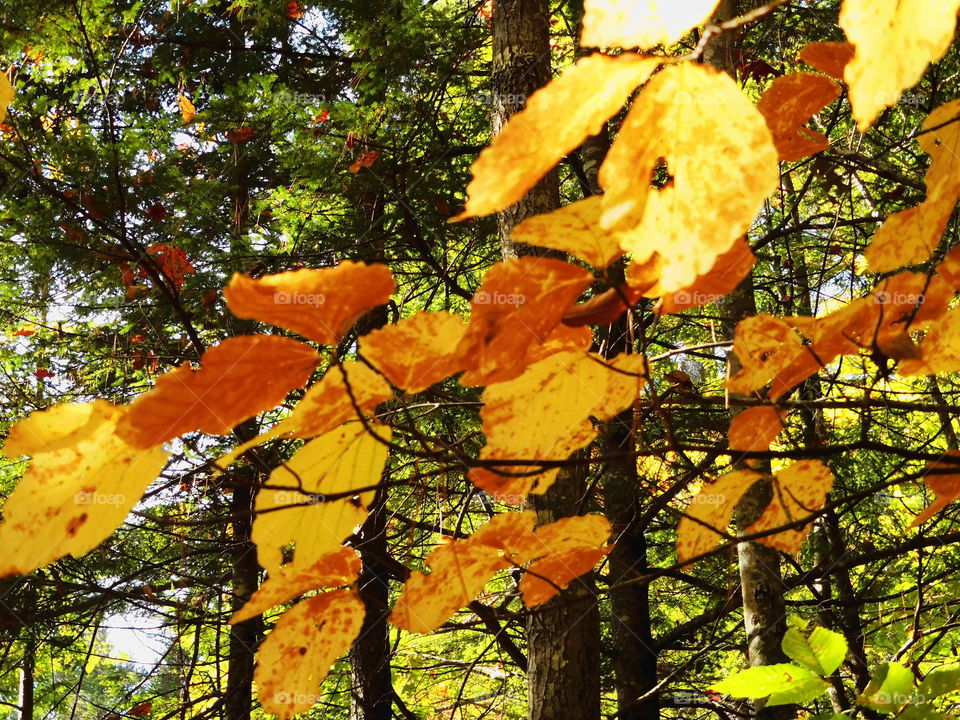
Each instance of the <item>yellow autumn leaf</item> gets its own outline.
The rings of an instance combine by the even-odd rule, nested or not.
[[[188,124],[193,120],[196,115],[196,108],[194,105],[183,93],[178,94],[177,104],[180,110],[182,121],[184,125]]]
[[[693,498],[685,510],[678,527],[677,551],[679,560],[683,562],[713,550],[721,541],[726,533],[735,507],[743,495],[764,476],[751,470],[735,470],[720,477],[712,483],[704,486]]]
[[[589,418],[608,419],[632,405],[644,383],[645,364],[642,355],[621,356],[608,364],[600,358],[575,351],[561,351],[533,364],[519,377],[513,380],[488,386],[483,393],[482,426],[487,441],[480,455],[481,461],[505,460],[501,466],[473,468],[468,475],[473,483],[502,502],[520,506],[530,493],[542,494],[550,487],[559,471],[557,467],[545,469],[535,464],[513,464],[506,460],[547,461],[563,462],[575,451],[589,444],[599,432]]]
[[[0,73],[0,123],[4,122],[7,114],[7,107],[13,102],[15,95],[15,91],[9,80],[4,73]]]
[[[960,151],[960,99],[939,107],[929,114],[924,123],[924,132],[919,135],[919,142],[922,149],[931,156],[931,163],[926,175],[927,197],[921,204],[890,216],[879,229],[865,252],[865,257],[871,270],[875,272],[888,272],[902,266],[922,263],[928,259],[938,244],[960,195],[960,178],[956,171],[957,156]]]
[[[852,112],[862,133],[870,126],[882,110],[895,104],[903,91],[913,86],[920,80],[928,65],[943,57],[953,40],[960,0],[844,0],[840,13],[839,24],[854,47],[854,58],[846,65],[844,77],[848,86]]]
[[[4,549],[0,567],[0,577],[16,573],[27,573],[67,555],[80,556],[97,546],[122,524],[147,487],[162,471],[168,456],[158,448],[142,448],[129,444],[118,432],[118,426],[124,422],[125,410],[100,400],[81,405],[63,405],[35,413],[12,428],[4,450],[8,456],[31,454],[30,467],[3,507],[4,521],[0,525],[0,546]]]
[[[808,121],[839,96],[841,91],[839,85],[829,78],[815,74],[798,72],[776,78],[760,98],[757,107],[766,120],[771,132],[781,161],[794,161],[827,149],[830,143],[826,137],[805,127]]]
[[[601,195],[593,195],[549,213],[532,216],[520,223],[512,232],[512,238],[515,242],[567,252],[598,268],[605,268],[623,254],[616,235],[600,228],[599,221],[603,207]]]
[[[254,678],[257,686],[260,703],[266,711],[277,716],[279,720],[286,720],[309,709],[321,699],[320,685],[326,677],[332,664],[348,651],[360,632],[365,614],[365,605],[355,590],[345,589],[325,592],[302,601],[282,615],[276,626],[267,636],[260,648]]]
[[[252,536],[260,565],[270,573],[285,564],[283,548],[294,543],[293,560],[299,567],[310,565],[337,548],[366,518],[387,458],[387,448],[358,423],[338,428],[307,443],[286,462],[272,472],[268,481],[257,493]],[[391,435],[389,426],[373,426],[382,439],[389,440]]]
[[[464,211],[451,221],[494,213],[515,203],[564,157],[580,145],[587,137],[597,134],[605,122],[621,108],[635,88],[642,84],[660,64],[661,60],[625,54],[616,57],[594,54],[580,59],[576,64],[529,98],[524,109],[512,116],[504,128],[482,152],[472,166],[473,178],[467,188],[468,198]]]
[[[584,0],[581,45],[587,47],[651,48],[661,44],[667,46],[679,40],[690,30],[708,21],[720,0],[686,0],[682,3],[663,0]]]
[[[935,495],[936,500],[915,517],[910,526],[916,526],[926,521],[953,502],[960,494],[960,466],[953,462],[932,461],[928,463],[926,469],[928,473],[923,476],[923,480],[926,485]],[[960,457],[960,452],[950,450],[946,455],[956,460]],[[952,469],[959,472],[950,472]]]
[[[280,568],[271,573],[269,577],[240,609],[230,618],[230,624],[235,624],[260,614],[272,607],[288,602],[312,590],[351,585],[356,582],[361,566],[360,557],[354,548],[342,547],[337,550],[323,556],[310,566],[302,566],[295,563]]]
[[[466,369],[460,379],[462,385],[484,385],[509,380],[520,375],[529,364],[531,355],[541,349],[561,321],[565,313],[591,281],[590,272],[557,259],[537,257],[521,257],[498,263],[489,270],[472,300],[470,322],[456,350],[459,364]]]
[[[257,279],[235,274],[224,291],[224,297],[229,308],[237,317],[252,319],[286,328],[321,344],[336,344],[364,313],[388,301],[395,288],[391,270],[384,264],[368,264],[345,261],[334,267],[318,269],[303,269],[265,276]]]
[[[698,276],[707,274],[719,256],[726,252],[747,232],[766,198],[779,184],[778,155],[764,118],[730,76],[708,67],[686,63],[665,68],[649,82],[634,102],[600,170],[599,181],[604,189],[601,228],[619,232],[621,245],[635,263],[644,263],[658,251],[660,258],[660,286],[666,294],[692,285]],[[659,179],[662,185],[654,188],[650,181]]]
[[[206,351],[200,358],[201,369],[195,371],[189,362],[160,376],[154,386],[131,404],[120,430],[123,437],[137,447],[149,448],[188,432],[197,431],[218,435],[227,434],[240,422],[281,403],[290,391],[305,384],[321,359],[313,348],[290,338],[267,335],[254,335],[231,338]]]
[[[222,468],[226,468],[245,452],[275,438],[306,438],[324,434],[345,423],[358,420],[357,410],[365,414],[379,404],[393,397],[390,387],[382,377],[362,363],[351,360],[330,368],[318,382],[310,387],[288,416],[282,419],[271,428],[218,459],[217,464]]]
[[[899,373],[905,377],[953,372],[960,370],[960,308],[954,308],[932,323],[926,328],[925,335],[919,346],[920,358],[902,360],[898,366]]]
[[[652,274],[648,275],[646,267],[633,263],[628,264],[627,277],[631,285],[644,285],[649,277],[656,284],[643,292],[646,297],[662,296],[659,302],[653,309],[656,314],[669,314],[704,305],[715,303],[734,290],[749,273],[757,260],[744,238],[739,238],[728,251],[718,257],[708,273],[698,276],[691,285],[672,292],[662,293],[659,281],[659,262],[655,264]]]
[[[461,367],[461,359],[455,353],[468,325],[458,316],[446,311],[433,312],[420,312],[393,325],[389,325],[363,336],[360,340],[360,353],[396,386],[412,393],[419,392],[459,371]]]
[[[801,520],[810,519],[808,523],[799,528],[790,529],[756,539],[761,543],[788,553],[798,552],[810,530],[814,513],[823,507],[828,493],[832,489],[834,478],[829,468],[819,460],[803,460],[794,463],[788,467],[775,473],[773,479],[773,499],[758,520],[744,529],[744,533],[751,534],[767,531]]]
[[[779,434],[783,428],[782,411],[774,407],[767,406],[746,409],[733,418],[728,434],[730,449],[742,451],[766,451]]]

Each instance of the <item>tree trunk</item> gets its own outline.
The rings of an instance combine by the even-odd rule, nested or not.
[[[380,559],[387,556],[386,516],[385,492],[380,491],[370,513],[359,534],[360,540],[357,545],[363,563],[358,582],[359,594],[365,605],[365,617],[360,634],[350,653],[352,681],[350,720],[391,720],[394,697],[390,660],[391,656],[387,620],[389,613],[389,572]]]
[[[600,715],[599,649],[600,644],[599,617],[595,593],[589,576],[584,576],[528,617],[528,715],[531,720],[593,720]],[[497,0],[494,7],[493,24],[493,131],[498,133],[510,116],[522,108],[530,94],[551,80],[549,5],[545,0]],[[520,202],[498,214],[499,235],[504,258],[532,254],[532,250],[512,243],[510,236],[513,228],[526,217],[559,208],[558,174],[552,170]],[[537,512],[539,524],[576,514],[584,479],[579,473],[561,471],[554,485],[545,495],[532,496],[530,505]]]
[[[742,590],[744,622],[750,666],[775,664],[789,661],[780,647],[786,628],[786,614],[779,551],[754,541],[737,545],[738,564]],[[725,335],[732,338],[737,323],[757,313],[752,273],[723,301],[723,320]],[[738,534],[743,532],[745,527],[757,519],[772,498],[772,487],[768,484],[757,484],[744,495],[737,507],[735,517]],[[705,57],[708,62],[731,73],[735,64],[736,34],[724,33],[708,46]],[[714,17],[714,22],[722,22],[738,16],[740,12],[759,5],[758,0],[723,0]],[[756,717],[762,720],[791,720],[796,714],[796,706],[763,707],[763,700],[756,702]],[[731,377],[739,368],[739,361],[731,352],[728,356],[728,373]]]
[[[36,641],[32,637],[28,637],[25,643],[23,663],[20,669],[20,677],[18,703],[19,709],[18,716],[19,720],[33,720],[34,716],[35,668],[35,656],[37,649]]]

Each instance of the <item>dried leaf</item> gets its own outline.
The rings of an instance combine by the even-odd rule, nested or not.
[[[918,82],[929,64],[943,57],[953,40],[960,0],[844,0],[838,21],[856,50],[854,56],[845,69],[845,77],[854,116],[861,132],[866,130],[884,108],[894,105],[903,91]]]
[[[644,263],[656,252],[660,252],[660,283],[665,294],[693,285],[698,275],[707,275],[719,256],[730,250],[751,225],[766,198],[779,184],[778,156],[764,118],[729,76],[706,66],[683,64],[665,68],[650,81],[635,101],[600,170],[599,179],[604,189],[601,227],[619,232],[621,247],[631,253],[633,263]],[[650,184],[653,179],[663,184],[658,188]]]
[[[584,12],[582,24],[581,45],[587,47],[614,47],[647,49],[659,45],[667,46],[679,40],[690,30],[708,21],[720,0],[686,0],[682,3],[673,3],[662,0],[647,0],[640,2],[633,0],[584,0]]]
[[[355,589],[329,591],[302,601],[285,613],[261,645],[254,679],[257,685],[259,700],[266,711],[277,716],[279,720],[287,720],[297,714],[308,710],[321,698],[319,686],[326,677],[332,664],[348,651],[360,632],[365,614],[365,607]]]
[[[395,324],[374,331],[360,338],[360,352],[396,386],[412,393],[419,392],[461,370],[461,360],[456,351],[467,327],[459,316],[445,311],[435,312],[420,312]]]
[[[766,120],[781,160],[786,162],[798,160],[829,148],[829,142],[826,136],[803,127],[809,120],[839,96],[841,91],[839,85],[829,78],[815,74],[798,72],[779,77],[772,83],[759,100],[757,107]]]
[[[525,109],[515,114],[487,148],[483,150],[472,166],[473,178],[467,189],[469,198],[464,211],[452,220],[457,221],[470,217],[487,215],[513,205],[554,166],[588,137],[598,133],[605,122],[621,108],[635,88],[642,84],[660,64],[661,60],[625,54],[616,57],[594,54],[581,59],[571,68],[529,98]]]
[[[269,572],[278,570],[284,563],[284,548],[293,542],[293,559],[298,567],[311,565],[324,556],[337,550],[341,544],[365,519],[386,461],[387,448],[360,424],[342,426],[307,443],[288,461],[273,471],[266,485],[259,490],[255,503],[256,517],[253,524],[252,536],[260,565]],[[378,435],[388,441],[391,435],[389,426],[374,426]]]
[[[303,386],[321,359],[313,348],[291,339],[277,336],[257,335],[232,338],[206,351],[200,359],[201,368],[195,371],[189,362],[159,377],[154,387],[134,401],[120,430],[123,437],[137,447],[149,448],[188,432],[197,431],[218,435],[228,433],[240,422],[283,401],[290,390]]]
[[[4,122],[6,118],[8,106],[13,102],[15,96],[15,92],[13,87],[9,80],[4,73],[0,73],[0,123]]]
[[[361,566],[360,557],[354,548],[342,547],[337,550],[325,555],[309,566],[302,566],[295,563],[275,570],[246,603],[230,620],[230,624],[235,624],[260,614],[272,607],[286,603],[312,590],[347,586],[356,582]]]
[[[286,328],[321,344],[336,344],[362,315],[371,309],[388,302],[395,288],[390,268],[381,264],[367,264],[345,261],[332,268],[296,270],[255,279],[235,274],[223,294],[230,310],[238,317],[252,319]]]
[[[125,410],[100,400],[81,405],[63,405],[35,413],[12,428],[4,450],[9,458],[24,453],[32,456],[30,467],[4,505],[4,521],[0,526],[0,544],[4,549],[0,567],[0,577],[16,573],[25,574],[67,555],[80,556],[97,546],[122,524],[147,487],[161,473],[168,456],[158,448],[143,448],[129,444],[118,432],[119,425],[124,422]]]

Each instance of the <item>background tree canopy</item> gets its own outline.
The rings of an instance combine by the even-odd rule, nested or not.
[[[765,718],[952,718],[960,706],[957,468],[960,254],[954,208],[960,198],[956,21],[960,0],[911,2],[702,0],[669,4],[651,0],[211,1],[26,0],[0,6],[0,114],[0,392],[5,440],[0,475],[0,718],[320,718]]]

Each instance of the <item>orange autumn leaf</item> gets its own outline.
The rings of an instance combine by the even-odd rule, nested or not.
[[[953,372],[960,370],[960,308],[953,308],[926,327],[924,339],[919,344],[919,357],[902,360],[898,366],[899,373],[905,377]]]
[[[556,591],[592,568],[610,549],[606,544],[612,528],[606,518],[596,515],[569,517],[534,530],[535,514],[530,510],[498,515],[466,539],[452,541],[436,548],[427,559],[430,574],[414,571],[406,583],[390,618],[395,625],[410,632],[427,633],[439,628],[458,610],[474,599],[497,571],[533,562],[528,569],[531,573],[520,583],[525,602],[529,608],[547,601]]]
[[[846,66],[844,76],[848,86],[853,115],[862,133],[870,126],[882,110],[895,104],[903,90],[911,87],[919,81],[929,64],[942,58],[953,42],[960,0],[844,0],[838,21],[855,50],[853,59]]]
[[[822,75],[798,72],[776,78],[759,100],[757,107],[766,120],[771,132],[781,161],[794,161],[829,148],[829,141],[825,136],[804,127],[807,122],[840,95],[840,87],[836,82]]]
[[[433,312],[420,312],[393,325],[389,325],[363,336],[360,340],[360,352],[396,386],[412,393],[419,392],[459,371],[461,366],[461,359],[455,353],[467,327],[459,316],[445,311]]]
[[[743,411],[733,418],[728,434],[730,449],[742,451],[767,451],[783,428],[782,411],[774,407],[764,406],[751,408]]]
[[[720,0],[688,0],[678,3],[667,0],[647,0],[640,2],[633,0],[584,0],[581,42],[584,47],[612,47],[648,49],[658,45],[667,46],[679,40],[690,30],[708,21]]]
[[[596,324],[601,325],[612,324],[642,297],[644,293],[625,283],[619,286],[610,288],[581,303],[571,306],[564,315],[561,322],[565,325],[572,328],[583,327]]]
[[[806,44],[799,54],[797,58],[814,68],[837,80],[843,80],[845,67],[854,57],[854,47],[847,42],[813,42]]]
[[[361,566],[360,557],[354,548],[343,547],[323,556],[314,563],[306,567],[294,564],[277,569],[269,577],[240,609],[230,618],[230,624],[235,624],[260,614],[272,607],[286,603],[312,590],[347,586],[356,582]]]
[[[773,499],[758,520],[744,529],[747,534],[759,533],[801,520],[810,519],[808,523],[798,528],[790,529],[756,539],[760,543],[790,553],[798,552],[812,526],[813,514],[825,505],[827,495],[833,487],[834,477],[829,468],[819,460],[803,460],[794,463],[788,467],[775,473],[773,477]]]
[[[527,366],[529,355],[545,343],[571,305],[592,280],[587,271],[560,260],[536,257],[521,257],[496,264],[487,273],[471,304],[472,312],[468,326],[457,348],[458,361],[466,370],[459,381],[464,385],[479,385],[505,381],[519,376]]]
[[[236,273],[223,293],[229,309],[238,317],[252,319],[286,328],[321,344],[336,344],[364,313],[387,302],[395,289],[392,273],[387,266],[380,264],[368,264],[345,261],[334,267],[319,269],[303,269],[265,276],[256,280]]]
[[[519,224],[512,232],[512,241],[567,252],[598,268],[604,268],[624,254],[615,235],[600,228],[599,221],[603,207],[601,195],[593,195],[551,212],[530,217]]]
[[[680,562],[685,562],[695,557],[711,551],[724,539],[735,507],[743,495],[758,481],[764,477],[760,474],[750,470],[735,470],[720,477],[711,484],[704,485],[691,501],[685,510],[678,527],[677,551]]]
[[[355,160],[349,167],[349,171],[355,174],[366,168],[371,168],[380,157],[380,152],[377,150],[373,150],[365,153]]]
[[[184,125],[188,124],[193,120],[196,115],[196,108],[194,105],[183,93],[178,94],[177,103],[181,113],[181,118]]]
[[[949,505],[960,496],[960,466],[954,462],[932,461],[927,464],[926,469],[928,473],[923,476],[923,480],[926,485],[935,495],[936,500],[915,517],[910,526],[917,526],[928,520],[941,510]],[[945,454],[953,459],[960,458],[960,451],[950,451]],[[956,472],[948,472],[952,470]]]
[[[267,482],[257,493],[252,538],[257,547],[258,563],[269,572],[276,572],[285,562],[284,549],[293,543],[293,562],[299,567],[312,565],[326,555],[337,550],[343,542],[366,518],[387,457],[387,448],[358,423],[335,429],[305,444],[287,461],[272,472]],[[392,433],[389,426],[375,425],[374,429],[381,438],[389,442]]]
[[[887,272],[902,266],[922,263],[928,259],[938,244],[960,195],[960,179],[956,171],[956,161],[960,148],[960,101],[956,100],[939,107],[928,116],[918,140],[922,149],[931,156],[931,163],[926,174],[927,198],[918,205],[890,216],[879,229],[865,252],[866,261],[873,272]]]
[[[289,338],[275,336],[257,335],[231,338],[206,351],[200,359],[200,369],[196,370],[188,363],[160,376],[153,388],[136,399],[129,409],[120,431],[124,438],[137,447],[149,448],[186,433],[196,431],[217,435],[227,434],[239,423],[282,402],[291,389],[303,386],[321,359],[313,348]]]
[[[740,370],[726,382],[726,386],[732,393],[748,394],[765,386],[777,378],[781,370],[810,354],[801,337],[787,320],[767,315],[756,315],[745,319],[737,325],[734,346],[734,350],[741,366]],[[770,395],[775,401],[794,386],[780,381],[771,388]],[[821,366],[814,356],[810,361],[814,373]]]
[[[275,627],[266,637],[259,650],[257,666],[254,675],[260,702],[265,710],[283,720],[287,720],[310,709],[320,698],[320,686],[335,661],[347,652],[360,632],[365,615],[365,605],[354,588],[325,592],[302,601],[283,614]]]
[[[601,227],[619,234],[621,247],[630,253],[633,263],[644,263],[656,253],[660,255],[660,284],[665,293],[691,286],[698,276],[707,274],[721,254],[727,253],[748,230],[766,198],[779,184],[778,156],[764,118],[730,76],[702,65],[682,64],[665,68],[648,83],[634,102],[599,172],[599,182],[604,189]],[[650,184],[661,172],[661,187]]]
[[[366,413],[393,396],[390,387],[382,377],[362,363],[349,361],[340,365],[329,368],[322,378],[308,390],[289,415],[278,422],[273,427],[218,459],[217,464],[224,469],[246,451],[275,438],[301,438],[312,437],[326,433],[345,423],[359,419],[357,412]]]
[[[529,493],[542,494],[550,487],[559,471],[557,467],[544,469],[536,464],[514,464],[506,460],[547,461],[561,462],[594,439],[599,432],[589,418],[608,419],[632,405],[644,383],[645,362],[642,355],[621,356],[608,363],[599,358],[576,351],[561,351],[533,364],[517,379],[488,386],[483,393],[482,425],[487,441],[480,455],[481,461],[504,460],[502,465],[475,468],[468,474],[473,483],[503,502],[516,505],[522,504]],[[530,423],[529,417],[537,417],[537,423]]]
[[[744,238],[740,238],[734,244],[731,249],[719,256],[707,274],[698,277],[692,285],[663,295],[653,311],[658,314],[672,314],[688,309],[716,302],[734,290],[749,273],[757,260]],[[638,266],[632,262],[628,267],[628,280],[633,284],[642,284],[645,280],[639,279]],[[649,289],[643,293],[648,297],[659,295],[659,282],[656,287]]]
[[[31,455],[30,466],[23,478],[7,499],[3,509],[4,520],[0,525],[0,541],[4,550],[0,564],[0,577],[31,572],[67,555],[80,556],[97,546],[122,524],[147,487],[162,471],[168,456],[157,447],[138,447],[127,442],[118,431],[125,419],[125,409],[97,399],[92,403],[56,406],[48,410],[36,412],[12,427],[4,448],[6,456]]]
[[[605,122],[621,108],[635,88],[642,84],[660,64],[661,60],[625,54],[616,57],[595,54],[579,59],[576,64],[529,98],[525,108],[511,117],[503,129],[481,153],[472,166],[473,178],[467,188],[468,198],[464,211],[450,221],[489,214],[513,205],[554,166],[588,137],[598,133]]]

